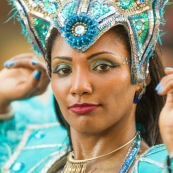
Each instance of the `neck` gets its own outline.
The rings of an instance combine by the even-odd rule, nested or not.
[[[129,118],[125,120],[123,119],[115,125],[107,129],[103,132],[96,134],[86,134],[82,133],[82,134],[76,131],[72,128],[71,129],[72,142],[73,146],[75,159],[80,160],[82,160],[100,156],[108,153],[122,146],[133,138],[136,132],[135,122],[136,121]],[[123,155],[127,152],[130,145],[131,144],[128,145],[117,152],[112,154],[115,156],[124,153]]]

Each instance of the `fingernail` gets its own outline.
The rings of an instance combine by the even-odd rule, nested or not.
[[[41,72],[38,70],[37,69],[34,73],[34,78],[38,80],[39,80],[41,76]]]
[[[6,67],[12,67],[15,63],[11,61],[8,61],[3,64],[5,68]]]
[[[155,89],[158,90],[160,88],[161,84],[159,83],[156,87]]]
[[[155,89],[157,90],[157,93],[161,93],[163,90],[163,86],[162,88],[161,83],[159,83],[156,87]]]
[[[173,70],[173,68],[169,67],[166,67],[165,70],[169,70],[167,71],[172,70]]]
[[[38,63],[38,62],[33,60],[32,62],[31,60],[32,65],[37,65]]]
[[[163,92],[163,90],[162,86],[160,86],[157,91],[159,93]]]

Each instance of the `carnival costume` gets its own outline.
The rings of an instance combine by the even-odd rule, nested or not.
[[[0,173],[7,173],[10,166],[10,172],[19,172],[23,173],[33,169],[37,172],[37,168],[41,165],[44,160],[47,161],[51,157],[50,155],[54,156],[53,154],[61,149],[65,149],[68,144],[67,133],[65,129],[58,123],[54,108],[54,102],[52,92],[49,87],[48,91],[49,97],[48,95],[47,101],[43,103],[38,96],[32,98],[19,101],[12,102],[11,107],[14,116],[9,119],[4,120],[0,119]],[[55,131],[58,133],[51,133]]]
[[[11,3],[17,11],[17,18],[22,25],[22,32],[29,40],[29,42],[33,44],[35,50],[43,55],[48,63],[46,48],[46,44],[53,28],[56,28],[61,35],[70,46],[78,51],[83,52],[90,48],[102,35],[110,29],[118,25],[121,25],[125,27],[129,36],[131,47],[131,69],[132,83],[134,84],[144,82],[149,71],[149,60],[153,53],[157,42],[161,35],[159,28],[160,24],[164,22],[163,16],[164,10],[167,0],[86,0],[12,0]],[[135,161],[135,165],[133,168],[133,173],[144,173],[155,172],[159,173],[168,170],[166,165],[162,162],[166,159],[168,153],[163,145],[159,145],[151,148],[143,154]],[[140,138],[137,134],[132,141],[132,145],[130,148],[119,172],[126,173],[135,159],[140,147]],[[68,173],[85,172],[87,162],[91,160],[98,159],[99,157],[76,162],[73,158],[73,152],[67,158],[67,163],[63,171]],[[53,173],[58,171],[63,166],[60,164],[61,158],[50,160],[49,165],[44,167],[40,170]]]

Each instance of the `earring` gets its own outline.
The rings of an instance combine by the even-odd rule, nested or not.
[[[141,99],[145,93],[146,91],[146,84],[144,81],[144,85],[143,89],[135,93],[134,100],[133,102],[136,104],[138,104]]]

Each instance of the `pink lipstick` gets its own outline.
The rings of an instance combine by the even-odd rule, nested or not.
[[[99,105],[90,104],[86,103],[82,103],[84,104],[75,104],[69,108],[71,111],[79,115],[82,115],[87,114],[93,111],[99,107]]]

